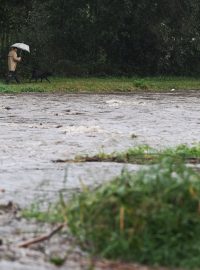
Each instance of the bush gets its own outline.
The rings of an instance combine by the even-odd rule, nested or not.
[[[68,60],[60,60],[55,64],[55,68],[54,68],[56,73],[60,75],[67,76],[87,76],[88,74],[88,69],[85,65],[81,65]]]
[[[70,229],[78,238],[83,247],[95,254],[100,254],[104,257],[111,259],[120,259],[124,261],[135,261],[151,265],[156,265],[191,268],[200,267],[200,233],[200,174],[187,167],[180,161],[175,163],[173,159],[167,158],[163,158],[161,162],[137,173],[133,174],[123,171],[121,175],[108,184],[99,187],[95,190],[91,191],[86,190],[79,195],[76,196],[68,206],[67,216]]]
[[[99,76],[99,77],[110,76],[119,76],[123,75],[119,68],[115,65],[110,64],[106,63],[91,63],[89,66],[89,71],[90,75]]]

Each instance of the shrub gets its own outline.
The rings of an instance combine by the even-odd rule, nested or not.
[[[104,257],[112,259],[120,259],[124,261],[135,261],[151,265],[156,265],[191,268],[200,267],[200,233],[200,174],[187,167],[181,161],[177,162],[169,158],[163,158],[159,164],[154,165],[135,174],[129,173],[125,170],[119,176],[109,183],[101,186],[92,191],[87,190],[76,196],[68,206],[67,214],[69,226],[71,230],[78,238],[83,247],[95,254],[100,254]]]
[[[78,64],[68,60],[61,60],[56,63],[54,68],[56,73],[60,75],[67,76],[87,76],[88,74],[88,69],[86,65],[84,65]]]

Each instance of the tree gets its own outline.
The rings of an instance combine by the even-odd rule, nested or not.
[[[42,2],[38,0],[22,1],[9,1],[1,0],[0,42],[1,60],[1,66],[5,66],[6,55],[10,44],[19,41],[27,43],[31,46],[31,56],[25,64],[30,69],[34,66],[54,69],[60,74],[83,74],[87,73],[126,74],[196,74],[200,72],[199,58],[200,50],[200,20],[199,16],[200,4],[198,0],[118,0],[46,0]]]

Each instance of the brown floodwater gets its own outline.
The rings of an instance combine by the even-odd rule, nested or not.
[[[57,200],[59,192],[63,192],[68,199],[74,192],[79,192],[83,183],[89,186],[96,186],[119,174],[124,166],[129,170],[135,171],[140,166],[111,163],[56,163],[52,161],[70,159],[78,155],[92,155],[103,151],[109,153],[116,151],[121,151],[137,145],[147,144],[153,147],[160,148],[179,145],[183,143],[191,145],[200,141],[200,91],[175,91],[167,93],[138,93],[122,95],[52,94],[32,94],[0,95],[0,190],[5,189],[5,193],[0,193],[0,202],[5,206],[9,200],[23,207],[29,206],[32,202],[47,203]],[[21,249],[16,247],[19,243],[45,233],[52,229],[48,224],[40,224],[22,219],[9,212],[0,211],[0,270],[31,270],[35,269],[44,270],[53,270],[58,269],[48,262],[52,256],[66,256],[66,250],[74,250],[61,269],[66,270],[77,269],[89,269],[82,267],[81,258],[85,259],[85,255],[72,245],[70,236],[65,239],[65,235],[56,234],[51,240],[43,242],[28,249]]]
[[[79,190],[83,181],[89,187],[109,180],[120,172],[124,165],[112,163],[54,163],[53,161],[59,159],[70,159],[78,155],[92,155],[102,151],[107,152],[120,151],[136,145],[145,144],[158,148],[173,146],[184,143],[191,144],[200,142],[200,91],[184,91],[179,92],[173,92],[166,93],[138,93],[121,95],[61,94],[35,94],[1,95],[0,100],[0,188],[6,191],[0,194],[0,202],[11,201],[18,203],[22,206],[26,206],[35,201],[43,200],[47,202],[57,198],[59,191],[64,191],[67,197],[74,191]],[[139,166],[129,165],[127,169],[136,170]]]

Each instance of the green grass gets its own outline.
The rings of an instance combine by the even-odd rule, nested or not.
[[[49,204],[48,207],[49,208],[44,211],[40,209],[43,207],[43,202],[37,203],[33,203],[29,208],[25,209],[22,210],[22,216],[26,218],[27,219],[34,219],[39,222],[45,222],[52,223],[63,222],[63,216],[65,216],[61,214],[63,210],[65,204],[61,203],[64,202],[64,201],[61,194],[60,195],[59,203],[55,205],[56,204]]]
[[[192,269],[200,269],[200,233],[200,175],[185,166],[183,162],[177,163],[172,159],[165,158],[158,164],[134,174],[123,171],[121,175],[109,183],[99,187],[95,190],[90,191],[86,190],[79,195],[75,196],[72,202],[68,205],[67,214],[69,227],[73,233],[79,240],[82,246],[94,254],[97,254],[110,259],[139,262],[143,264],[173,267],[180,267]]]
[[[83,249],[88,251],[93,255],[97,255],[109,259],[130,262],[136,262],[147,265],[151,265],[171,267],[179,267],[183,269],[200,269],[200,233],[200,174],[190,168],[186,167],[183,161],[166,157],[161,159],[159,163],[150,166],[135,173],[130,173],[125,170],[117,177],[111,181],[96,188],[91,190],[83,186],[83,190],[80,194],[76,194],[67,204],[61,195],[58,205],[50,207],[48,212],[39,215],[39,210],[31,214],[27,212],[27,217],[34,217],[44,221],[67,221],[69,228]]]
[[[72,233],[81,247],[92,255],[114,260],[119,260],[127,262],[135,262],[147,265],[174,267],[179,267],[183,269],[200,269],[200,197],[200,176],[199,172],[186,166],[184,162],[199,162],[200,156],[200,144],[190,146],[184,145],[158,150],[145,145],[129,149],[122,153],[107,154],[103,152],[98,155],[99,161],[108,161],[149,164],[153,164],[134,173],[123,170],[120,175],[109,182],[91,190],[83,184],[81,193],[75,193],[70,201],[66,202],[61,193],[57,204],[49,205],[48,211],[41,211],[41,205],[36,204],[22,213],[25,218],[34,218],[39,221],[56,223],[61,222],[67,223]],[[89,158],[94,160],[94,156]],[[56,264],[61,262],[56,260]]]
[[[159,162],[159,160],[166,156],[171,157],[178,159],[182,159],[190,163],[200,163],[200,144],[190,146],[183,144],[176,147],[173,147],[160,150],[151,147],[147,145],[140,145],[129,149],[123,152],[114,152],[109,154],[102,152],[94,156],[79,156],[75,157],[75,162],[94,162],[92,161],[99,162],[117,162],[121,163],[144,164],[153,164]]]
[[[51,259],[50,257],[50,262],[55,265],[58,266],[62,266],[64,264],[65,260],[65,259],[58,257],[52,257]]]
[[[113,77],[97,78],[93,77],[83,78],[69,78],[65,77],[61,78],[55,77],[50,78],[51,83],[45,82],[46,81],[35,83],[29,83],[25,80],[20,84],[18,85],[14,83],[7,85],[2,81],[0,81],[0,93],[10,93],[33,92],[58,92],[81,93],[102,93],[127,92],[132,92],[141,90],[144,91],[171,91],[171,89],[179,90],[183,90],[200,89],[200,79],[188,77],[143,77],[145,78],[135,77],[130,78],[124,77]]]

